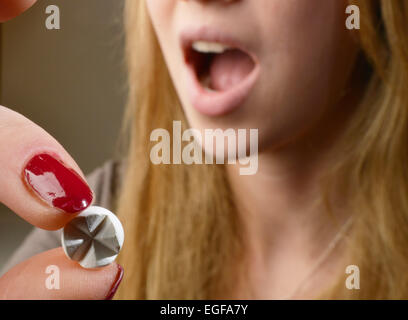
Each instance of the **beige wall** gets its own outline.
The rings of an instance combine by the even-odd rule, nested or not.
[[[119,127],[125,94],[123,58],[122,53],[121,9],[123,4],[123,0],[39,0],[35,6],[21,16],[2,25],[1,50],[1,89],[0,103],[23,114],[41,126],[55,137],[70,153],[86,173],[112,157]],[[0,206],[0,267],[6,258],[18,244],[31,227]],[[61,30],[47,30],[45,26],[45,8],[51,4],[59,5],[61,15]]]

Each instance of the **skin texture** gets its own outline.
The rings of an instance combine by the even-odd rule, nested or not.
[[[324,168],[330,166],[328,158],[341,118],[337,116],[350,108],[353,104],[342,96],[355,55],[352,38],[344,26],[345,2],[320,0],[244,0],[227,3],[216,1],[147,0],[151,17],[177,90],[191,125],[197,128],[259,128],[260,159],[258,175],[245,177],[239,176],[235,166],[229,166],[228,171],[239,211],[245,225],[249,279],[237,279],[236,295],[242,298],[282,298],[291,293],[307,275],[309,269],[337,230],[322,213],[322,208],[313,205],[316,198],[316,182]],[[261,71],[260,77],[247,100],[234,112],[222,117],[205,117],[191,107],[183,78],[184,68],[178,35],[182,29],[198,25],[208,25],[232,34],[246,44],[259,60]],[[37,227],[54,230],[64,226],[72,217],[46,205],[24,186],[21,177],[21,171],[32,156],[41,152],[53,153],[83,176],[78,166],[58,142],[29,120],[4,107],[0,107],[0,186],[0,200],[17,214]],[[101,299],[108,295],[117,278],[118,268],[114,265],[97,270],[85,270],[67,259],[59,248],[36,256],[15,267],[0,279],[0,298],[28,298]],[[316,292],[311,288],[320,288],[330,281],[334,268],[339,266],[336,255],[319,268],[318,279],[311,278],[308,290],[295,297],[311,297]],[[56,265],[61,269],[62,283],[61,290],[56,292],[45,289],[46,267],[50,265]],[[30,4],[26,1],[2,0],[2,22],[26,10]]]
[[[84,178],[83,174],[75,162],[58,142],[42,129],[21,115],[7,108],[0,106],[0,186],[0,201],[11,209],[22,218],[38,228],[53,230],[61,228],[77,214],[61,212],[61,210],[48,205],[26,186],[22,177],[22,172],[28,160],[37,154],[45,152],[55,155]],[[120,271],[116,263],[100,269],[84,269],[76,263],[69,260],[63,252],[61,247],[35,256],[13,268],[0,278],[0,299],[103,299],[110,294]],[[44,284],[47,277],[46,268],[51,265],[58,266],[61,278],[60,290],[48,290]]]
[[[5,107],[0,106],[0,202],[7,206],[22,218],[36,227],[49,230],[56,230],[62,227],[77,215],[63,212],[62,210],[49,206],[25,185],[22,173],[27,162],[35,155],[46,152],[55,156],[85,179],[83,173],[75,162],[60,144],[44,130],[23,116]],[[111,298],[121,278],[122,270],[114,263],[103,268],[95,269],[85,269],[67,258],[61,247],[37,255],[15,266],[0,278],[0,299],[100,299]],[[30,8],[37,1],[33,0],[0,0],[0,22],[10,20]],[[51,274],[46,272],[48,266],[55,266],[59,267],[60,285],[60,290],[48,290],[45,284],[46,280]]]
[[[24,12],[30,8],[35,4],[37,0],[0,0],[0,23],[3,22],[7,21],[16,17]]]
[[[313,125],[321,118],[323,113],[337,101],[346,81],[348,69],[354,58],[354,53],[352,39],[344,27],[345,15],[345,1],[291,0],[286,1],[274,0],[242,0],[226,4],[221,1],[213,1],[147,0],[149,11],[174,83],[191,126],[198,129],[209,128],[259,128],[259,145],[261,150],[274,149],[296,138]],[[237,111],[222,117],[206,117],[197,112],[192,106],[189,98],[187,81],[184,76],[186,69],[179,40],[182,31],[201,27],[210,27],[232,36],[244,44],[259,60],[261,75],[250,95]]]
[[[83,174],[75,162],[58,142],[42,129],[21,115],[7,108],[0,106],[0,185],[5,187],[0,187],[0,201],[21,217],[36,227],[49,230],[55,230],[61,228],[77,214],[63,212],[59,209],[52,207],[43,201],[26,186],[22,177],[22,173],[26,163],[35,155],[45,152],[55,155],[85,179]],[[100,269],[89,270],[84,269],[66,257],[62,249],[58,248],[35,256],[13,268],[0,278],[0,299],[104,299],[114,285],[120,270],[116,263]],[[48,276],[45,272],[48,265],[58,266],[61,277],[61,283],[60,290],[48,290],[44,284]]]
[[[77,263],[67,259],[61,247],[40,254],[19,264],[3,276],[0,280],[0,299],[35,299],[33,300],[44,299],[50,300],[57,299],[73,299],[80,300],[89,299],[102,300],[109,296],[109,291],[116,279],[118,271],[118,265],[112,264],[103,268],[89,270],[78,267]],[[60,290],[51,290],[46,287],[45,280],[55,272],[46,272],[48,266],[58,266],[60,278],[59,282]]]
[[[336,153],[335,143],[347,119],[351,115],[360,92],[350,78],[358,50],[352,32],[345,28],[346,1],[306,0],[245,0],[229,2],[215,1],[146,0],[150,16],[177,92],[190,125],[197,129],[259,128],[259,172],[252,176],[239,176],[238,165],[226,166],[239,214],[243,223],[246,249],[245,259],[249,272],[237,275],[237,284],[232,296],[238,298],[280,299],[285,298],[313,298],[346,268],[341,253],[341,245],[310,275],[315,263],[339,230],[339,226],[330,219],[318,201],[320,194],[318,188],[319,179],[331,165]],[[259,61],[260,76],[246,100],[233,112],[220,116],[212,117],[201,114],[193,107],[189,97],[188,84],[184,76],[186,68],[179,40],[181,30],[201,27],[213,28],[228,34],[242,42]],[[341,209],[341,196],[336,194],[335,213],[339,222],[345,222],[352,212]]]

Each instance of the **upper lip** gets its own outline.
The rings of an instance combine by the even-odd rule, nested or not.
[[[191,52],[193,43],[196,41],[204,41],[220,43],[232,48],[240,50],[248,55],[253,60],[255,64],[258,64],[258,60],[255,54],[249,50],[247,45],[246,45],[241,41],[234,37],[228,34],[212,28],[206,27],[200,27],[202,28],[191,29],[187,29],[182,32],[180,36],[180,41],[184,56],[184,57],[187,62],[188,57]]]

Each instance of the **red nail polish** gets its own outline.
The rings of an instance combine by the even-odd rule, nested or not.
[[[92,192],[85,181],[73,170],[67,167],[60,161],[48,154],[40,154],[33,157],[27,164],[24,170],[23,174],[26,182],[39,197],[51,206],[58,208],[68,213],[74,213],[82,211],[88,207],[91,203],[93,198]]]
[[[117,263],[118,271],[117,276],[114,283],[113,284],[105,299],[106,300],[112,300],[123,278],[124,272],[124,270],[122,266],[118,264]]]

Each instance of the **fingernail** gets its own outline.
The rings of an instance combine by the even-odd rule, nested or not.
[[[88,207],[91,203],[93,198],[93,194],[85,181],[72,169],[67,167],[60,161],[49,154],[40,154],[33,157],[27,164],[24,169],[23,174],[27,185],[44,201],[51,206],[58,208],[68,213],[74,213],[82,211]]]
[[[105,299],[106,300],[112,300],[123,278],[124,272],[124,270],[122,266],[118,264],[117,263],[118,271],[115,281],[112,286]]]

